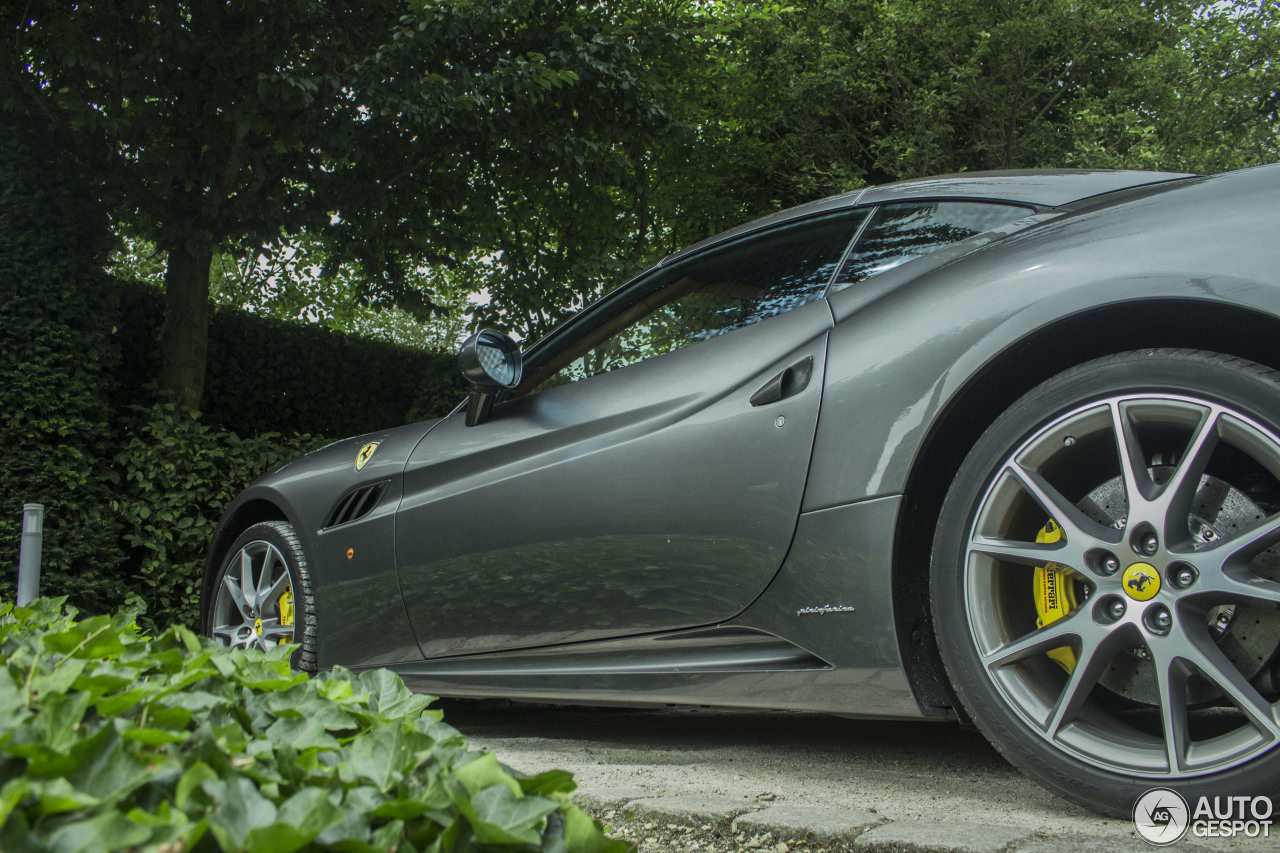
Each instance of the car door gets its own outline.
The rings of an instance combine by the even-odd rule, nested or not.
[[[404,601],[424,655],[434,657],[647,633],[714,623],[738,613],[764,589],[782,562],[794,531],[814,437],[831,315],[822,296],[865,214],[849,210],[774,229],[657,268],[607,297],[530,353],[521,385],[496,404],[488,420],[469,428],[461,411],[448,418],[412,453],[404,473],[405,495],[396,518],[396,555]]]

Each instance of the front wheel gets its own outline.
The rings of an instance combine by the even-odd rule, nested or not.
[[[1176,790],[1194,807],[1199,796],[1275,796],[1280,790],[1280,424],[1280,375],[1256,364],[1206,352],[1151,350],[1106,357],[1067,371],[1039,386],[998,417],[963,462],[944,504],[932,561],[932,606],[942,656],[961,704],[981,730],[1011,761],[1048,788],[1105,813],[1128,816],[1137,798],[1155,786]]]
[[[295,657],[295,666],[305,671],[316,671],[316,628],[308,565],[301,545],[292,526],[281,521],[268,521],[251,526],[235,540],[212,588],[213,601],[206,630],[209,636],[233,647],[252,648],[265,651],[283,643],[296,643],[301,647]]]

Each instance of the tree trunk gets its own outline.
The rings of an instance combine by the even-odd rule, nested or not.
[[[170,392],[178,402],[193,410],[198,410],[204,390],[208,336],[210,271],[212,259],[212,252],[193,253],[184,248],[169,250],[165,278],[165,310],[161,336],[162,346],[162,367],[159,383],[161,392]]]

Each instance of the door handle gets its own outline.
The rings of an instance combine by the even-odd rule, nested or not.
[[[814,363],[812,356],[806,358],[787,368],[771,379],[750,398],[751,406],[763,406],[796,395],[806,388],[812,376]]]

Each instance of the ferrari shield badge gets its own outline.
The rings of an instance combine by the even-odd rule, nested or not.
[[[356,455],[355,466],[356,471],[361,471],[372,457],[379,446],[380,442],[372,442],[363,446]]]

